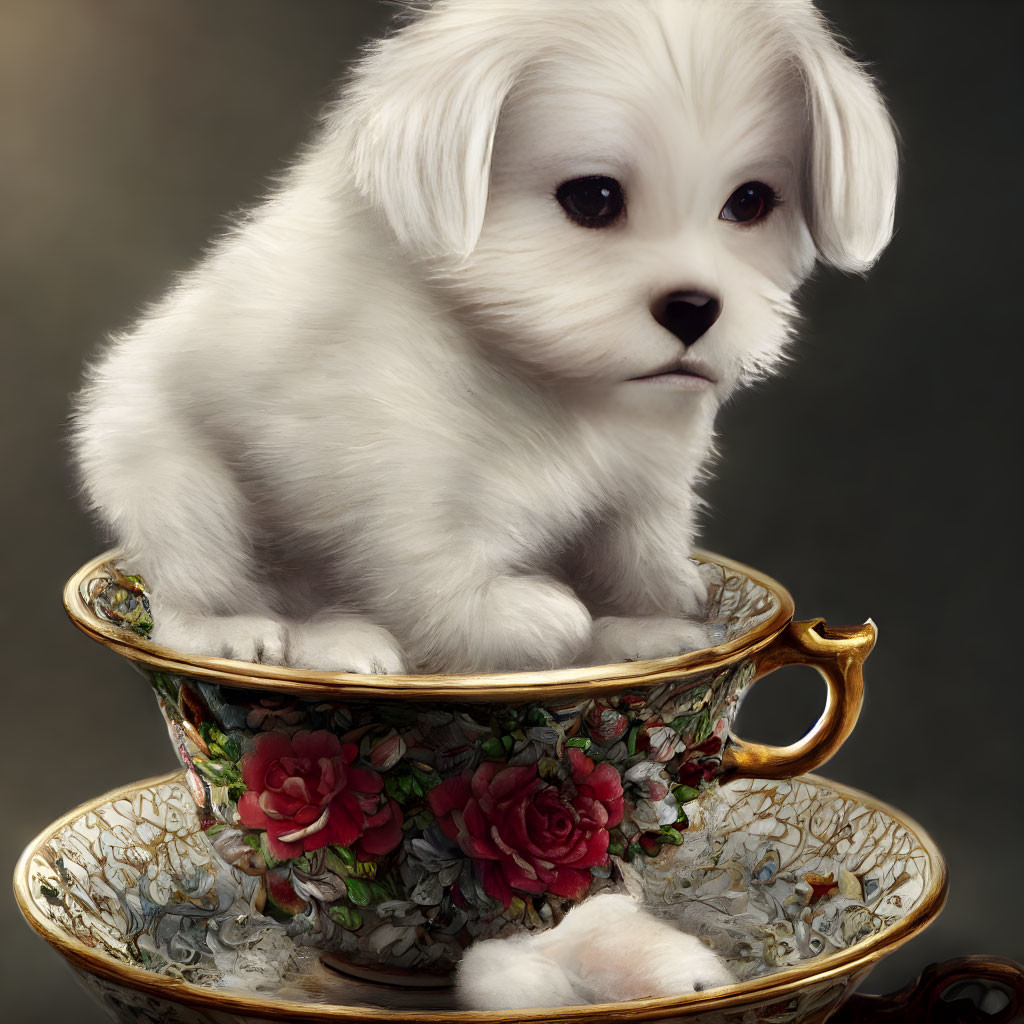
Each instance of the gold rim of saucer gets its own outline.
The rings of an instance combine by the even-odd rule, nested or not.
[[[829,955],[814,964],[785,969],[766,979],[756,979],[706,993],[571,1007],[508,1011],[421,1011],[304,1003],[264,996],[254,997],[201,988],[183,981],[110,960],[77,939],[66,935],[39,913],[29,877],[30,862],[54,835],[83,815],[147,787],[182,781],[181,770],[117,788],[76,808],[43,830],[24,850],[14,871],[14,893],[22,914],[37,933],[72,964],[89,973],[164,1000],[231,1013],[244,1013],[256,1018],[322,1024],[329,1021],[385,1021],[394,1024],[592,1024],[613,1019],[623,1024],[693,1016],[705,1012],[738,1009],[752,1002],[775,1001],[794,994],[809,983],[838,979],[868,968],[921,932],[942,910],[948,891],[948,874],[945,862],[933,839],[916,822],[889,805],[854,788],[809,773],[796,779],[822,787],[890,816],[914,834],[928,855],[932,875],[916,906],[904,919],[848,948]]]
[[[315,671],[249,663],[215,657],[189,656],[146,640],[93,614],[81,593],[82,583],[109,561],[116,560],[119,553],[113,549],[88,562],[71,577],[63,591],[64,606],[73,623],[87,635],[122,656],[156,670],[177,675],[196,677],[235,687],[270,690],[305,697],[383,698],[496,702],[525,701],[575,695],[595,696],[720,668],[742,656],[750,656],[766,647],[794,617],[794,602],[788,591],[774,579],[741,563],[710,552],[694,551],[694,556],[750,578],[773,594],[779,605],[772,617],[735,640],[683,655],[648,660],[588,667],[508,673],[445,675],[367,675]]]

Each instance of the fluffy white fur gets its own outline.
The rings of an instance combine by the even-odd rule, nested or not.
[[[870,80],[841,50],[808,0],[437,0],[364,55],[317,136],[279,186],[96,363],[77,403],[73,443],[89,503],[154,591],[158,642],[192,653],[358,672],[503,670],[668,655],[704,642],[693,622],[704,596],[689,555],[698,505],[693,489],[709,456],[715,410],[735,388],[778,365],[794,319],[791,295],[819,258],[844,269],[866,269],[890,237],[897,163],[890,121]],[[570,221],[553,196],[562,180],[592,174],[614,175],[626,186],[628,215],[614,227],[588,230]],[[689,351],[652,317],[651,302],[667,292],[713,293],[722,302],[722,317]],[[736,186],[754,178],[772,185],[785,200],[766,222],[750,227],[718,219]],[[718,381],[702,391],[675,390],[629,379],[686,356]]]
[[[539,934],[484,941],[473,946],[463,957],[457,976],[458,996],[464,1007],[478,1009],[523,1009],[531,1007],[552,1007],[687,994],[733,984],[736,980],[720,958],[695,938],[644,911],[636,900],[624,894],[597,895],[571,910],[556,928]]]

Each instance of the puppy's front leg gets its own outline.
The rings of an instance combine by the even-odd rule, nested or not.
[[[403,674],[406,670],[405,658],[397,641],[389,632],[358,613],[345,610],[333,609],[317,614],[305,622],[293,624],[289,630],[288,658],[291,665],[325,671],[348,672],[363,674]]]
[[[396,632],[409,638],[405,644],[411,660],[424,671],[453,673],[515,671],[569,666],[585,650],[591,640],[592,622],[589,612],[571,589],[548,575],[504,573],[445,579],[444,591],[439,593],[436,585],[405,609],[405,623],[391,623]]]
[[[684,511],[652,503],[641,517],[635,513],[620,513],[606,521],[584,544],[578,567],[581,593],[595,611],[593,641],[579,662],[587,665],[615,663],[676,655],[703,648],[710,642],[702,621],[707,589],[690,557],[691,515]]]

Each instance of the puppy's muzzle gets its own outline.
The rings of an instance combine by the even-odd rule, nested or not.
[[[668,294],[655,301],[650,309],[657,322],[672,333],[688,347],[694,344],[718,319],[722,310],[722,304],[717,298],[706,293],[695,291],[676,291]]]

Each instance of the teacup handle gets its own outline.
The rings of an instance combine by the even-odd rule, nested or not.
[[[812,770],[827,761],[849,736],[857,721],[863,701],[863,664],[875,643],[877,629],[870,620],[862,626],[832,627],[820,619],[791,622],[758,657],[754,682],[785,665],[811,665],[824,677],[828,690],[825,709],[814,727],[799,742],[783,747],[747,742],[733,735],[723,752],[721,778],[722,782],[739,778],[784,779]]]

